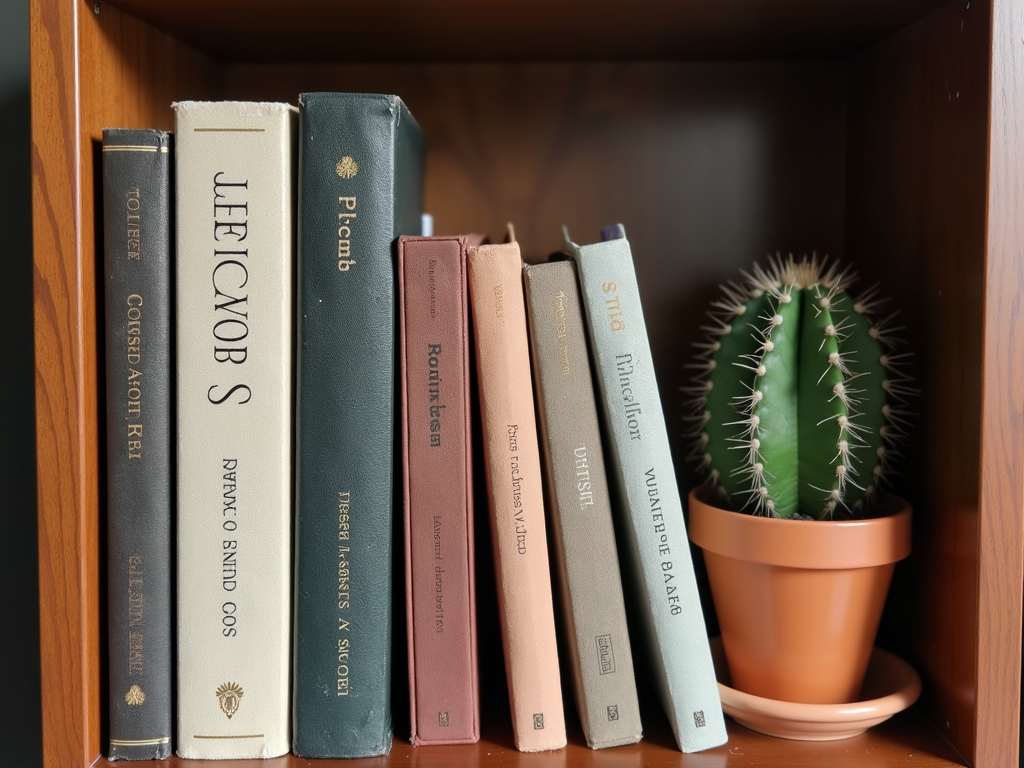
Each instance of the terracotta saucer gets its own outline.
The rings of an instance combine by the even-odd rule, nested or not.
[[[917,672],[899,657],[879,648],[873,650],[863,688],[863,701],[841,704],[808,704],[784,702],[747,694],[731,688],[720,639],[715,637],[711,641],[723,711],[744,726],[767,735],[794,740],[823,741],[844,739],[858,735],[905,709],[916,701],[921,691],[921,681]]]

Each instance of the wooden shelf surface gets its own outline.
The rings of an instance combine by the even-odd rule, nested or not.
[[[508,728],[485,724],[484,737],[477,745],[414,747],[397,738],[388,757],[359,760],[313,760],[290,755],[268,760],[215,761],[218,768],[359,768],[385,765],[389,768],[442,768],[479,765],[532,768],[764,768],[775,765],[790,768],[945,768],[968,765],[916,711],[910,710],[852,739],[827,742],[800,742],[764,736],[727,719],[729,744],[700,753],[684,754],[675,749],[667,722],[658,721],[652,730],[645,721],[645,739],[638,744],[601,750],[587,749],[579,731],[570,729],[567,748],[542,753],[520,753],[513,748]],[[169,761],[140,762],[132,765],[174,768],[195,768],[201,763],[172,757]],[[96,768],[115,768],[121,764],[99,759]]]

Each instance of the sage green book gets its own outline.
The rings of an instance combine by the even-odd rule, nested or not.
[[[568,260],[524,266],[531,349],[540,434],[553,534],[552,550],[555,556],[576,703],[587,744],[594,749],[638,742],[642,731],[613,522],[586,335],[574,264]]]
[[[422,214],[425,145],[420,129],[399,97],[376,94],[307,93],[300,95],[298,392],[296,485],[297,492],[293,694],[293,752],[302,757],[364,757],[388,753],[392,743],[391,680],[393,528],[396,518],[394,490],[396,446],[396,247],[400,234],[419,234]]]
[[[622,225],[606,228],[601,242],[577,246],[567,238],[562,249],[576,264],[594,363],[612,488],[616,489],[616,514],[620,514],[628,540],[619,552],[640,593],[632,596],[644,618],[641,629],[646,654],[658,684],[661,699],[681,752],[693,752],[723,745],[728,739],[701,603],[696,584],[684,517],[631,250]]]

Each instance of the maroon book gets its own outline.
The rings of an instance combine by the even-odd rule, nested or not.
[[[479,697],[477,667],[470,426],[469,357],[466,262],[467,237],[402,237],[399,241],[398,270],[407,617],[409,660],[412,745],[473,743],[479,740]]]

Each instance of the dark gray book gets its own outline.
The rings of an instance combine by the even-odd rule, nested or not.
[[[109,729],[109,759],[139,760],[166,758],[172,752],[172,543],[171,254],[171,134],[157,130],[105,129],[103,133],[104,290],[105,294],[108,573]]]
[[[525,266],[525,282],[532,358],[543,457],[564,625],[577,706],[587,745],[594,749],[638,742],[642,731],[616,544],[585,325],[574,264],[568,260]]]

